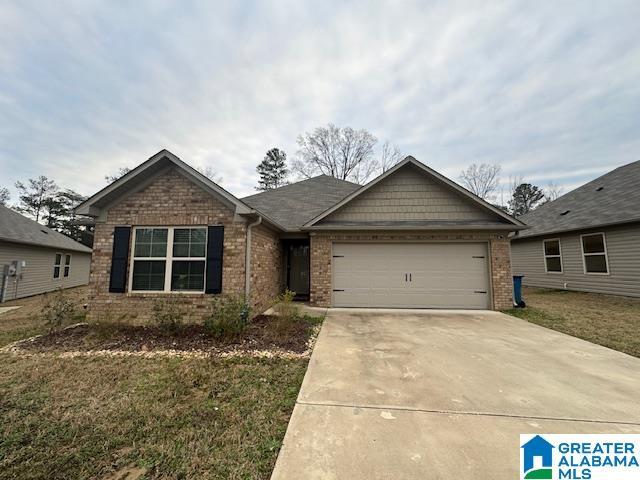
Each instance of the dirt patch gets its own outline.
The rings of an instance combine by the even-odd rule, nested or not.
[[[155,326],[105,325],[97,324],[81,326],[47,334],[21,342],[17,345],[20,349],[32,352],[109,351],[141,352],[171,350],[188,352],[195,351],[216,353],[278,349],[296,353],[302,353],[309,349],[309,344],[319,320],[307,317],[302,318],[283,324],[276,316],[262,315],[254,318],[243,333],[235,337],[218,339],[210,336],[202,325],[185,325],[174,331],[166,331]]]

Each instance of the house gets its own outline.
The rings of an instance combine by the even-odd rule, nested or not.
[[[91,258],[91,249],[56,231],[42,225],[4,206],[0,206],[0,277],[0,302],[43,293],[61,288],[67,288],[88,284]]]
[[[268,306],[286,286],[318,306],[371,307],[461,308],[502,309],[512,307],[509,233],[525,227],[523,223],[511,217],[409,156],[364,187],[323,175],[276,189],[239,199],[164,149],[77,207],[76,213],[94,217],[96,224],[90,288],[90,317],[134,314],[140,321],[148,318],[152,303],[176,291],[182,294],[172,298],[188,304],[191,316],[202,316],[210,303],[210,294],[246,294],[256,312]]]
[[[640,297],[640,160],[616,169],[519,218],[531,228],[519,232],[512,238],[512,258],[514,274],[524,275],[523,285]]]

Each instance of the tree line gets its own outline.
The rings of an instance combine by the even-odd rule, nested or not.
[[[256,190],[263,191],[278,188],[288,184],[291,178],[304,179],[323,174],[343,180],[361,184],[386,171],[405,158],[399,147],[385,141],[377,151],[378,138],[366,130],[329,124],[297,136],[297,157],[288,165],[287,154],[278,147],[268,150],[257,168],[259,178]],[[90,246],[92,242],[92,225],[84,225],[75,218],[73,208],[87,198],[70,189],[60,188],[54,181],[42,175],[25,182],[16,182],[15,187],[18,192],[18,200],[11,208],[49,227]],[[459,178],[460,183],[472,193],[514,216],[524,215],[541,205],[558,197],[562,188],[552,183],[545,188],[534,185],[520,177],[510,179],[505,203],[505,189],[500,180],[501,165],[484,163],[479,165],[474,163],[461,172]],[[223,181],[210,166],[196,169],[217,183]],[[130,172],[130,168],[122,168],[105,178],[106,182],[111,183]],[[9,205],[10,193],[6,187],[0,187],[0,205]]]
[[[398,147],[385,142],[376,156],[375,149],[378,140],[370,132],[349,127],[341,128],[329,123],[326,127],[319,127],[298,137],[297,142],[298,147],[297,156],[288,168],[286,152],[278,148],[271,148],[257,167],[259,178],[257,190],[263,191],[280,187],[287,184],[290,175],[303,179],[322,174],[356,183],[363,184],[376,175],[383,173],[403,159],[403,155]],[[505,189],[500,183],[501,165],[484,163],[479,165],[474,163],[461,172],[459,178],[461,184],[474,194],[506,212],[516,216],[521,216],[533,210],[539,206],[560,196],[562,190],[558,185],[551,183],[544,189],[525,181],[522,177],[510,178],[510,185],[507,192],[507,201],[504,203]]]

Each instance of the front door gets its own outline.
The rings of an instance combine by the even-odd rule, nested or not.
[[[309,268],[310,264],[309,253],[309,242],[297,242],[289,244],[288,251],[288,289],[296,293],[296,297],[304,297],[309,295]]]

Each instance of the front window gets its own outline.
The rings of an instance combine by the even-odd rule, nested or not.
[[[134,250],[131,286],[131,291],[158,291],[162,292],[183,291],[203,292],[205,280],[206,246],[207,229],[202,227],[189,228],[179,227],[168,227],[164,228],[135,228]]]
[[[549,240],[544,240],[543,242],[545,263],[545,268],[547,273],[562,273],[562,262],[560,240],[556,239]]]
[[[609,273],[605,239],[604,234],[600,233],[595,234],[583,235],[581,238],[583,257],[584,269],[585,273],[592,274],[607,274]]]

